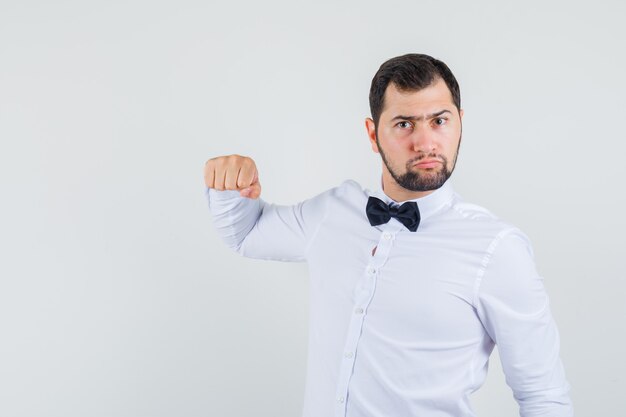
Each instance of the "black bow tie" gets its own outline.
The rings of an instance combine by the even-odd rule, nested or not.
[[[406,202],[399,206],[392,206],[387,204],[383,201],[375,197],[370,196],[367,203],[366,209],[366,213],[369,221],[372,226],[375,226],[386,223],[393,217],[399,221],[412,232],[416,231],[420,222],[420,213],[416,202]]]

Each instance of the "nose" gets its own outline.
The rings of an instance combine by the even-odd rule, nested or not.
[[[422,124],[418,124],[415,128],[411,136],[411,143],[412,149],[416,152],[422,152],[428,154],[436,150],[437,144],[436,145],[435,135],[429,127],[429,126]]]

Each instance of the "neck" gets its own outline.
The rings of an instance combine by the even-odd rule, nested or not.
[[[428,195],[434,192],[436,190],[422,191],[412,191],[402,187],[393,179],[389,173],[385,170],[383,171],[382,182],[383,190],[387,196],[398,202],[420,198]]]

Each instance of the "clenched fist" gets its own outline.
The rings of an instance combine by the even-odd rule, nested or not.
[[[259,198],[261,191],[261,187],[258,177],[258,173],[255,162],[251,158],[238,155],[228,155],[209,159],[205,164],[204,174],[206,186],[218,190],[239,190],[241,196],[254,199]]]

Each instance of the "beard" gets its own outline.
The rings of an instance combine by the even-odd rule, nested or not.
[[[397,184],[406,189],[412,191],[426,191],[435,190],[441,187],[449,178],[454,170],[460,146],[461,138],[460,138],[451,168],[449,169],[448,159],[443,155],[439,155],[432,153],[420,156],[407,161],[404,173],[400,173],[391,165],[381,147],[376,135],[376,140],[381,157],[390,174]],[[442,166],[438,169],[434,168],[430,168],[423,172],[412,168],[414,164],[425,158],[433,158],[442,161]]]

